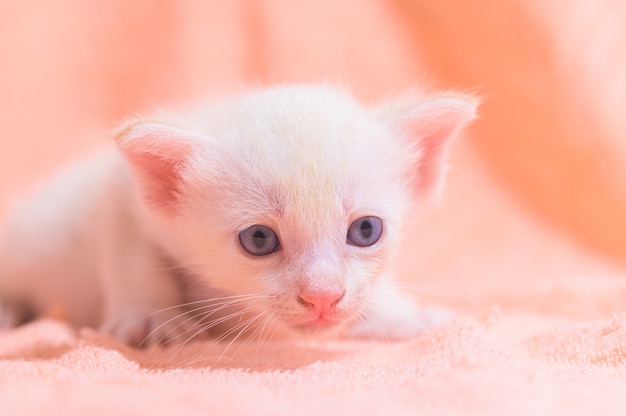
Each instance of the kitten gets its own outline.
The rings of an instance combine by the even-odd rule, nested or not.
[[[226,336],[330,334],[385,339],[406,339],[425,329],[423,314],[387,280],[386,270],[414,201],[438,192],[444,179],[446,154],[450,141],[475,117],[477,101],[470,97],[454,94],[389,103],[366,109],[345,92],[326,86],[287,86],[258,91],[218,106],[178,116],[163,114],[131,121],[116,135],[117,150],[66,171],[17,210],[5,228],[0,254],[0,325],[13,326],[34,315],[60,306],[68,320],[76,325],[96,326],[131,345],[181,342],[205,332]]]

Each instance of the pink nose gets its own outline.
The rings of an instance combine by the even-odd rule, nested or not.
[[[330,310],[344,295],[344,289],[332,289],[334,290],[322,291],[307,291],[303,290],[298,297],[298,301],[302,304],[312,309],[316,312],[322,312],[326,310]]]

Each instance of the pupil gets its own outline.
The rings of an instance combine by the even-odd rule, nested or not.
[[[261,230],[257,230],[253,235],[252,237],[252,241],[254,245],[257,249],[260,249],[264,247],[266,240],[265,232],[264,234]]]
[[[363,237],[367,239],[371,237],[373,232],[373,228],[370,222],[371,221],[363,221],[361,224],[360,228],[361,234]]]

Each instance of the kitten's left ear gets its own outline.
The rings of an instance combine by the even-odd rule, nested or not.
[[[410,110],[403,113],[395,120],[396,125],[406,137],[413,142],[420,152],[420,156],[417,168],[417,192],[423,196],[438,196],[444,183],[447,166],[447,155],[450,144],[459,134],[476,116],[479,101],[471,96],[455,95],[455,96],[436,98],[419,105]]]
[[[139,186],[139,190],[145,202],[151,207],[171,212],[177,207],[178,199],[178,193],[182,180],[182,174],[188,167],[188,163],[194,150],[203,140],[203,136],[193,132],[164,124],[148,122],[139,122],[128,126],[119,133],[116,140],[118,148],[128,163]]]

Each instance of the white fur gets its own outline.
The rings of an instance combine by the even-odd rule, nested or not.
[[[460,95],[416,100],[396,107],[364,108],[345,93],[329,87],[297,86],[275,88],[246,95],[229,103],[178,116],[164,115],[132,121],[117,137],[118,150],[68,171],[17,210],[3,236],[0,258],[0,313],[5,319],[25,304],[38,314],[60,306],[72,323],[99,327],[128,343],[182,342],[219,317],[225,318],[211,330],[220,335],[243,332],[260,335],[343,331],[356,336],[402,339],[412,336],[425,328],[421,313],[382,279],[415,196],[441,186],[446,145],[474,115],[476,103]],[[238,232],[255,223],[269,226],[279,234],[281,250],[260,258],[249,255],[240,247]],[[367,215],[384,219],[383,237],[372,247],[357,247],[346,243],[347,229],[354,220]],[[304,292],[318,294],[345,292],[334,306],[325,305],[321,324],[311,325],[321,314],[301,299]],[[219,303],[221,297],[256,295],[240,302]],[[243,312],[240,316],[227,320],[228,314]],[[185,314],[204,305],[208,309]]]

